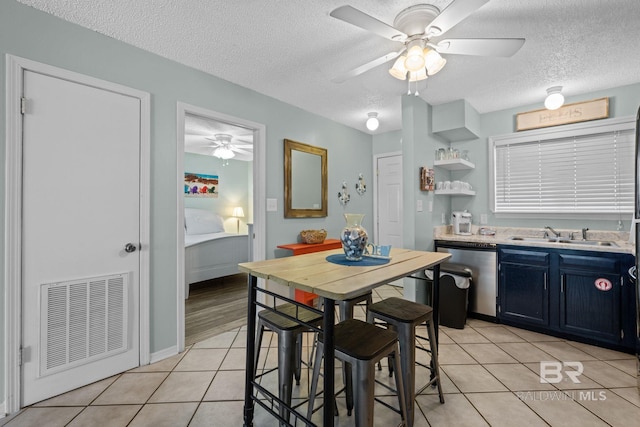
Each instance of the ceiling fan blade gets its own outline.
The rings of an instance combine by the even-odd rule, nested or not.
[[[427,36],[432,37],[438,36],[444,33],[488,2],[490,0],[454,0],[427,26],[425,32]]]
[[[401,41],[406,39],[407,35],[379,20],[359,10],[347,5],[335,9],[330,12],[330,16],[341,20],[371,32],[388,39],[396,41]]]
[[[404,51],[404,49],[397,52],[391,52],[381,57],[360,66],[343,74],[332,79],[332,82],[341,83],[349,79],[359,75],[363,73],[390,61],[396,58],[401,55]]]
[[[485,39],[446,39],[439,42],[435,47],[439,53],[468,55],[481,56],[486,56],[509,57],[513,55],[524,45],[525,38],[487,38]]]
[[[231,150],[237,153],[242,154],[248,155],[252,155],[254,153],[251,151],[249,151],[232,146],[233,147],[230,147]]]

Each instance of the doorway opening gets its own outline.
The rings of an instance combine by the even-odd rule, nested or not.
[[[247,233],[249,242],[248,255],[250,260],[264,259],[265,233],[265,149],[266,141],[264,125],[202,108],[178,102],[177,149],[177,179],[178,183],[177,212],[177,291],[178,317],[177,321],[178,351],[183,351],[185,346],[185,290],[186,282],[185,259],[185,207],[209,209],[221,213],[227,230],[229,221],[233,223],[233,232]],[[185,172],[195,172],[185,170],[185,164],[190,164],[208,161],[217,162],[211,171],[213,173],[221,171],[231,174],[235,165],[240,180],[245,180],[247,184],[235,189],[228,184],[225,199],[221,196],[208,201],[202,199],[185,201]],[[244,218],[232,217],[232,207],[243,207]],[[229,150],[219,158],[215,150],[221,147]],[[221,180],[218,192],[225,191],[225,183]],[[212,280],[224,281],[223,276]],[[223,159],[230,156],[232,152],[234,157]]]

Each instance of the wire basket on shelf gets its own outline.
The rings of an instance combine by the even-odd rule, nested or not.
[[[323,243],[325,239],[327,234],[326,230],[323,229],[319,230],[301,230],[300,234],[304,243],[311,244],[316,244]]]

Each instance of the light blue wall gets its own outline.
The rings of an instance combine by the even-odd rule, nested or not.
[[[337,195],[342,181],[346,180],[352,189],[361,171],[370,181],[372,152],[370,135],[320,117],[260,94],[64,21],[11,0],[0,1],[0,81],[5,82],[5,54],[11,54],[138,89],[151,93],[151,202],[150,295],[151,353],[176,346],[176,292],[177,222],[175,206],[177,202],[176,105],[178,101],[266,125],[266,197],[278,199],[278,212],[266,212],[266,255],[271,259],[278,244],[295,242],[300,229],[325,228],[331,237],[336,237],[344,224],[342,213],[347,210],[366,214],[365,223],[372,218],[372,197],[370,191],[361,197],[354,193],[347,209],[339,205]],[[283,142],[285,138],[328,148],[329,186],[328,217],[315,219],[284,219],[283,214]],[[5,105],[3,101],[0,105],[0,126],[4,135],[5,123]],[[4,139],[0,147],[1,165],[0,175],[4,176]],[[4,244],[0,250],[0,274],[4,275]],[[4,338],[0,335],[0,367],[2,364]],[[1,99],[5,99],[5,84],[0,86]],[[4,206],[0,226],[4,236]],[[4,188],[1,188],[0,199],[4,201]],[[0,377],[0,394],[5,379]],[[5,303],[0,300],[0,309]]]
[[[219,176],[218,198],[184,196],[184,208],[193,208],[204,209],[218,214],[223,218],[226,232],[236,233],[238,225],[237,219],[231,216],[234,207],[242,207],[245,215],[240,222],[240,233],[247,233],[247,223],[252,222],[251,212],[249,208],[250,187],[252,184],[248,170],[253,167],[253,163],[239,160],[228,160],[228,165],[223,166],[223,161],[216,157],[191,153],[184,153],[184,173],[198,173]]]

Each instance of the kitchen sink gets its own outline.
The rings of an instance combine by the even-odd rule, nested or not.
[[[618,245],[614,242],[608,241],[586,240],[577,240],[549,238],[522,237],[518,236],[512,236],[507,239],[509,240],[530,242],[549,243],[559,243],[580,245],[595,246],[602,246],[617,247]]]

